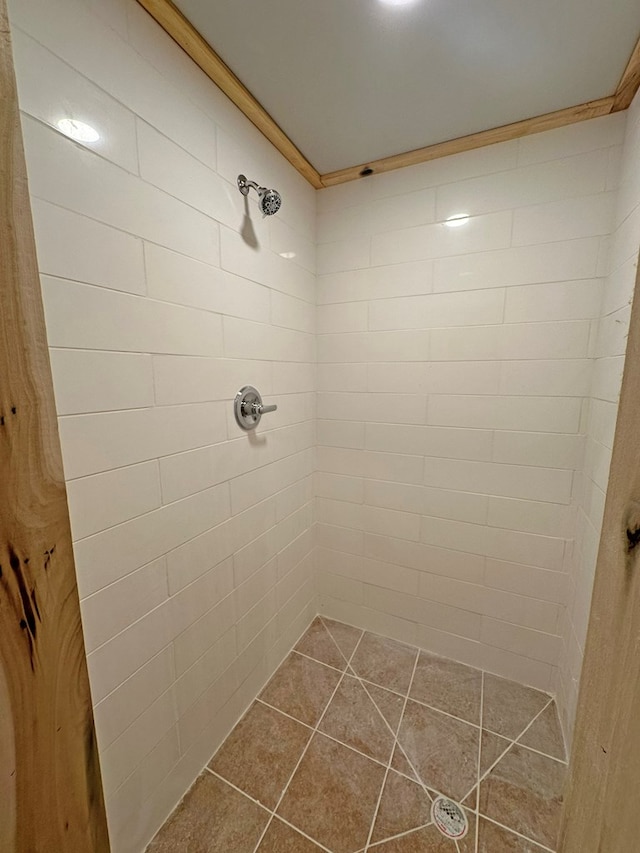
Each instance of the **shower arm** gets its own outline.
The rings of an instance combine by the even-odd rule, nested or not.
[[[247,180],[244,175],[240,175],[237,181],[240,192],[245,196],[247,196],[250,188],[254,188],[259,195],[263,192],[267,192],[265,187],[261,187],[254,181]]]

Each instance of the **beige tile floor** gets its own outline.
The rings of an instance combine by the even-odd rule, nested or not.
[[[554,851],[566,768],[563,743],[554,702],[544,693],[332,620],[318,617],[226,740],[191,790],[147,849],[152,853],[365,853],[541,853]],[[431,804],[438,793],[454,799],[466,807],[470,829],[464,838],[454,842],[442,836],[431,820]]]

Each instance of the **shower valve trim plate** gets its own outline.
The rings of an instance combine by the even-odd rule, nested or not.
[[[246,430],[254,429],[258,424],[263,414],[269,413],[277,410],[277,405],[264,405],[260,393],[252,386],[244,386],[237,392],[234,403],[234,411],[236,420],[239,426]]]

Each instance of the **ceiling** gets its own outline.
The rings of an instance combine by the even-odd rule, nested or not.
[[[610,96],[616,88],[640,35],[640,0],[416,0],[408,5],[390,6],[375,0],[174,0],[180,10],[243,83],[318,172],[327,173]]]

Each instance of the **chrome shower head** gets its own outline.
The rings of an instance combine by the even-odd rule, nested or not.
[[[259,191],[259,205],[263,214],[268,216],[277,213],[281,206],[282,201],[279,193],[273,189],[267,189],[261,188]]]
[[[244,175],[239,175],[237,180],[238,188],[243,195],[247,196],[250,188],[255,189],[259,196],[259,207],[264,216],[269,216],[277,213],[281,206],[282,202],[281,196],[276,190],[258,186],[256,182],[252,181],[248,181]]]

